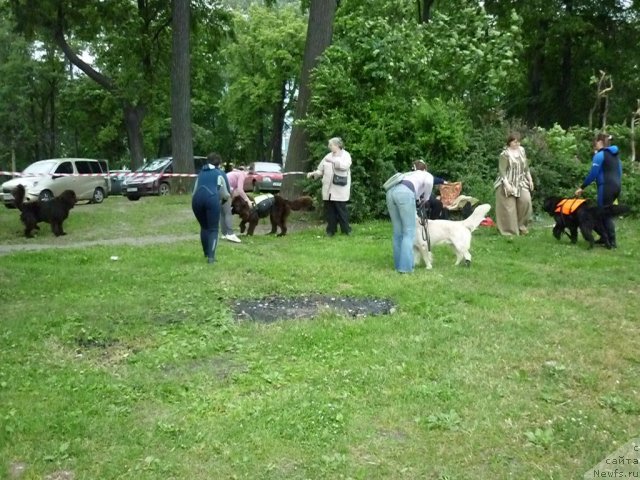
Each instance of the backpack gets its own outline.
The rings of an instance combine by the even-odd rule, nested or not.
[[[386,181],[383,185],[384,190],[387,191],[394,186],[398,184],[403,181],[405,174],[400,172],[397,172],[388,179]]]

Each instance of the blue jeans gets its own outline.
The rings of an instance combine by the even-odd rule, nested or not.
[[[414,268],[414,263],[413,246],[416,228],[416,218],[417,214],[415,200],[415,195],[411,189],[404,185],[400,184],[391,188],[387,193],[386,198],[387,206],[391,219],[393,230],[393,250],[394,266],[397,271],[404,273],[413,272]]]

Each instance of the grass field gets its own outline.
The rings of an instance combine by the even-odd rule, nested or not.
[[[390,224],[384,221],[354,225],[354,236],[325,238],[322,223],[311,215],[295,216],[288,237],[255,236],[239,244],[221,243],[215,265],[204,262],[187,196],[130,201],[110,197],[101,205],[76,206],[65,225],[68,236],[55,239],[45,224],[34,244],[69,248],[0,254],[0,478],[41,479],[564,479],[577,478],[622,445],[640,436],[640,289],[638,220],[618,220],[618,250],[612,251],[552,239],[549,218],[540,218],[527,237],[508,240],[487,229],[474,233],[472,268],[453,267],[454,255],[446,246],[435,249],[434,270],[399,276],[392,270]],[[235,321],[230,310],[234,301],[274,295],[291,296],[311,294],[392,299],[398,305],[393,315],[353,318],[327,311],[310,320],[284,320],[269,324]],[[0,247],[24,244],[16,210],[0,209]],[[120,238],[176,237],[165,243],[118,244]],[[111,240],[111,244],[73,247],[74,242]]]

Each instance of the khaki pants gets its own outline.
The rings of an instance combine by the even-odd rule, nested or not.
[[[496,190],[496,221],[498,229],[502,235],[518,235],[527,233],[527,224],[529,223],[532,213],[531,195],[529,190],[524,188],[521,189],[520,197],[506,196],[503,189],[501,185]]]

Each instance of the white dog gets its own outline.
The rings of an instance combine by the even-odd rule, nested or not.
[[[461,221],[439,220],[428,220],[427,225],[428,236],[419,217],[416,218],[416,233],[414,241],[414,265],[418,267],[421,257],[424,261],[427,269],[432,269],[432,254],[429,247],[433,248],[435,245],[444,244],[451,244],[456,254],[456,261],[455,265],[459,265],[464,258],[466,266],[470,265],[471,259],[471,255],[469,251],[471,244],[472,232],[476,229],[485,217],[491,208],[489,204],[482,204],[477,206],[471,215],[466,219]]]

